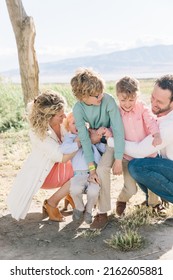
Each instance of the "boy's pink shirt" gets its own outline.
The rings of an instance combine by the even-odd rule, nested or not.
[[[159,133],[159,129],[156,118],[155,117],[150,110],[143,101],[138,100],[135,105],[135,107],[129,112],[125,112],[121,107],[120,110],[124,126],[125,134],[125,140],[136,142],[138,142],[144,139],[147,135],[152,134]],[[129,155],[124,155],[124,158],[128,160],[129,160],[133,158],[128,156]],[[156,154],[150,156],[156,157]]]

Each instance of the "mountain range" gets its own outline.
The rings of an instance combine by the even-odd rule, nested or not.
[[[40,75],[40,82],[69,82],[71,78],[79,67],[88,67],[92,68],[96,71],[101,73],[101,74],[105,80],[114,80],[124,75],[132,75],[138,78],[151,78],[156,77],[163,74],[169,73],[169,74],[173,73],[173,45],[159,45],[155,46],[148,46],[137,48],[119,51],[112,52],[112,53],[93,56],[87,56],[72,58],[61,60],[55,62],[39,63]],[[15,80],[19,75],[19,70],[14,69],[0,74],[7,77]]]

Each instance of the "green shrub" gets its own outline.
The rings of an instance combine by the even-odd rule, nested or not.
[[[0,133],[9,130],[18,130],[24,128],[28,126],[26,119],[25,109],[22,92],[21,85],[15,84],[9,82],[7,83],[0,78]],[[40,90],[45,89],[52,89],[59,92],[66,98],[68,107],[67,106],[67,110],[70,111],[75,103],[76,99],[73,95],[69,84],[60,84],[44,84],[40,86]],[[149,100],[150,96],[149,91],[150,93],[153,86],[153,80],[151,79],[141,80],[141,92],[144,93],[144,99]],[[116,100],[115,87],[115,82],[114,81],[108,82],[106,84],[105,92],[112,94]]]
[[[26,120],[26,114],[25,107],[23,99],[22,90],[20,85],[14,84],[9,82],[7,83],[0,79],[0,133],[9,130],[18,130],[24,128],[28,126],[28,124]],[[71,92],[70,87],[69,85],[61,84],[55,85],[57,84],[48,84],[46,85],[42,85],[40,89],[40,90],[49,88],[59,92],[60,93],[66,98],[68,107],[67,110],[70,111],[75,102],[75,98]]]
[[[134,250],[140,248],[141,248],[144,243],[144,240],[138,232],[134,230],[129,229],[124,232],[119,232],[116,234],[111,236],[111,238],[104,241],[107,245],[115,249],[118,249],[122,251],[127,251]]]
[[[0,81],[0,132],[4,132],[10,129],[18,130],[26,126],[25,114],[25,110],[22,93],[20,85],[16,85],[11,83],[6,83],[2,81]]]
[[[152,223],[153,216],[152,209],[148,207],[144,207],[142,208],[136,208],[120,220],[120,231],[115,234],[111,236],[111,238],[104,241],[107,245],[115,249],[118,249],[122,251],[127,251],[134,250],[140,248],[144,245],[145,241],[145,239],[141,236],[138,229],[144,225],[147,225]]]
[[[71,109],[75,103],[76,101],[76,99],[73,94],[71,90],[70,85],[55,85],[55,88],[54,89],[59,92],[66,98],[68,106],[68,109],[71,110]]]

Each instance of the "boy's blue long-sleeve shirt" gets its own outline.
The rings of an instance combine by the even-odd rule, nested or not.
[[[115,159],[121,159],[123,158],[125,142],[124,139],[124,129],[122,121],[119,110],[114,98],[110,95],[105,93],[102,100],[101,104],[99,106],[93,105],[88,105],[83,102],[78,101],[74,106],[73,112],[75,119],[76,126],[78,130],[78,135],[80,139],[84,153],[87,163],[94,162],[94,158],[90,140],[89,133],[86,127],[86,122],[90,124],[90,128],[97,129],[103,126],[108,128],[111,127],[113,133],[114,141],[114,155]]]

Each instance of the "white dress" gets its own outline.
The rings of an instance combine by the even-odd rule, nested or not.
[[[26,161],[24,163],[21,169],[17,175],[11,190],[7,198],[7,204],[11,213],[12,217],[17,220],[25,218],[30,206],[32,199],[36,192],[40,189],[53,166],[57,162],[62,162],[63,155],[59,148],[60,144],[57,136],[53,130],[49,127],[46,138],[44,140],[40,140],[33,131],[30,131],[30,137],[32,144],[32,150]],[[65,132],[63,127],[61,127],[62,134]]]

